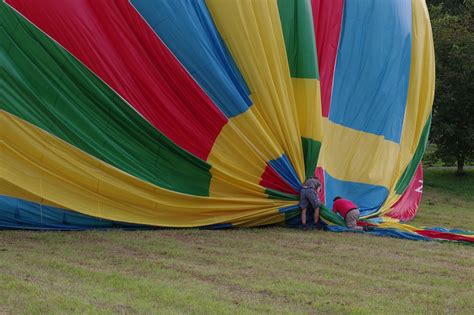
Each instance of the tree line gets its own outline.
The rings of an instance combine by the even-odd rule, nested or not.
[[[435,150],[431,158],[438,161],[442,161],[445,165],[457,165],[457,174],[463,174],[465,165],[474,162],[474,85],[473,80],[474,58],[474,22],[473,18],[474,0],[427,0],[433,32],[436,63],[436,88],[430,137],[430,143],[435,144]]]

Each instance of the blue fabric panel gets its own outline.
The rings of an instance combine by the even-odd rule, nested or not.
[[[401,135],[408,90],[410,72],[412,16],[411,1],[389,0],[353,0],[345,2],[341,35],[334,77],[333,89],[329,119],[338,124],[358,130],[384,136],[385,139],[399,143]]]
[[[0,195],[0,229],[24,229],[47,230],[80,230],[103,229],[117,228],[126,229],[148,229],[153,228],[147,226],[123,223],[96,218],[71,211],[44,205],[20,199],[14,198],[8,196]]]
[[[302,209],[297,205],[291,205],[293,206],[284,207],[279,209],[279,212],[282,213],[288,213],[296,211],[300,211]]]
[[[337,196],[353,201],[361,210],[361,215],[366,215],[375,212],[381,207],[388,195],[388,191],[386,187],[362,183],[343,181],[335,178],[325,171],[324,174],[324,181],[326,193],[326,206],[332,210],[333,198]]]
[[[226,229],[233,228],[233,225],[230,223],[220,223],[218,224],[214,224],[201,227],[199,228],[205,230],[210,229],[208,230],[221,229]]]
[[[291,187],[297,191],[300,191],[302,184],[299,179],[296,172],[287,157],[283,154],[282,156],[274,160],[269,161],[269,165],[274,169],[276,173],[280,175],[280,177],[284,179]]]
[[[131,0],[133,5],[192,76],[225,115],[230,118],[246,111],[252,103],[249,97],[250,92],[245,82],[215,26],[206,6],[204,0],[182,0],[164,1],[142,0]]]
[[[333,225],[328,225],[327,230],[333,232],[344,232],[363,233],[373,235],[388,237],[398,238],[402,239],[417,240],[432,241],[432,239],[413,233],[408,232],[394,229],[390,229],[374,228],[374,230],[367,232],[352,230],[346,227],[339,226]]]

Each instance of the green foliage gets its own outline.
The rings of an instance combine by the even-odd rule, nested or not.
[[[458,172],[462,173],[464,164],[474,160],[474,85],[473,81],[474,71],[474,0],[433,0],[428,1],[432,24],[436,55],[436,92],[433,111],[433,120],[430,141],[436,145],[435,157],[442,160],[448,165],[458,164]]]
[[[426,167],[431,167],[437,165],[439,159],[438,158],[435,153],[437,148],[435,144],[429,143],[428,144],[424,153],[423,160],[423,166]]]

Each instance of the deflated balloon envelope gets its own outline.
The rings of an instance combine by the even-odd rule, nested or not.
[[[333,227],[345,223],[328,209],[337,195],[353,200],[359,206],[364,217],[376,219],[386,215],[405,221],[413,217],[421,197],[422,183],[421,161],[429,130],[434,89],[434,52],[428,13],[424,1],[298,0],[243,1],[239,0],[175,1],[128,0],[112,1],[8,0],[0,5],[2,84],[2,181],[0,187],[0,228],[81,229],[120,227],[207,227],[256,226],[280,223],[293,224],[299,220],[298,195],[302,181],[312,176],[319,176],[324,188],[320,197],[328,208],[322,209],[322,216]]]

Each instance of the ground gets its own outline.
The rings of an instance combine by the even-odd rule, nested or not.
[[[293,230],[279,227],[217,231],[185,230],[141,231],[49,232],[0,231],[0,314],[81,313],[187,313],[208,314],[237,312],[242,313],[348,313],[363,314],[446,313],[474,314],[474,247],[452,243],[411,241],[349,233]],[[474,172],[470,170],[467,176],[459,179],[445,170],[431,170],[426,173],[424,198],[414,225],[455,227],[474,230]]]

